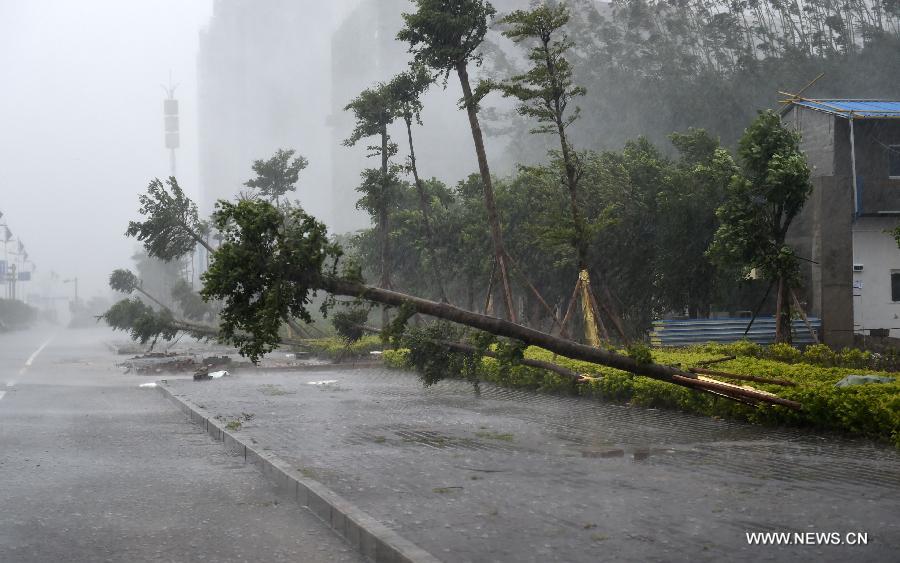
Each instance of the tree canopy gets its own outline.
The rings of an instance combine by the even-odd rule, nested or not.
[[[398,39],[408,43],[416,61],[445,74],[455,71],[458,66],[472,62],[479,63],[482,57],[476,52],[487,32],[489,22],[497,12],[490,3],[483,0],[413,0],[417,11],[403,14],[405,26],[397,35]]]
[[[255,160],[252,165],[252,169],[256,173],[256,177],[247,181],[244,185],[258,191],[260,195],[269,199],[276,200],[287,193],[296,190],[300,172],[308,166],[308,160],[301,155],[295,156],[296,151],[292,149],[279,149],[272,157],[266,160]]]

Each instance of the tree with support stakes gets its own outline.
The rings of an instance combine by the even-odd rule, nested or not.
[[[575,45],[565,34],[564,29],[570,18],[569,11],[565,4],[549,5],[543,4],[529,11],[517,10],[501,19],[501,23],[509,27],[502,33],[517,43],[529,43],[528,59],[532,65],[528,71],[497,85],[505,96],[519,99],[518,112],[523,116],[536,119],[539,125],[530,132],[537,134],[555,134],[559,139],[563,170],[563,183],[568,191],[572,225],[572,245],[576,253],[578,276],[574,294],[562,323],[563,332],[573,311],[573,304],[580,299],[584,315],[586,336],[589,342],[596,346],[600,344],[599,334],[609,338],[598,311],[588,272],[588,236],[579,198],[579,182],[583,172],[579,156],[570,143],[567,130],[580,116],[580,107],[568,111],[573,100],[586,93],[585,88],[573,84],[572,69],[566,55]],[[624,328],[611,298],[606,300],[604,308],[622,339],[628,341]],[[609,298],[608,288],[604,285],[605,292]]]
[[[399,40],[407,42],[416,62],[431,68],[447,77],[452,71],[457,74],[463,93],[462,103],[468,116],[483,186],[484,199],[506,315],[509,320],[515,322],[516,316],[500,219],[495,200],[493,185],[478,114],[480,101],[489,89],[481,88],[473,92],[468,71],[469,63],[481,64],[481,57],[476,51],[482,43],[488,28],[488,22],[497,12],[490,3],[483,0],[414,0],[417,11],[403,14],[405,26],[397,35]]]
[[[726,200],[717,212],[720,224],[709,250],[710,255],[722,265],[742,268],[744,272],[754,269],[777,288],[776,299],[776,341],[791,343],[791,319],[793,290],[799,283],[798,259],[793,250],[785,241],[789,227],[811,193],[810,172],[806,159],[799,148],[800,134],[786,127],[775,112],[767,111],[761,113],[740,139],[738,154],[743,173],[733,176],[726,190]]]

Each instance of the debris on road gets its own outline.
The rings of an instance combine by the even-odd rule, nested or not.
[[[197,362],[193,357],[162,353],[151,353],[134,357],[118,365],[125,368],[125,373],[148,374],[152,374],[164,372],[171,372],[188,371],[196,368]]]
[[[216,379],[228,376],[230,372],[222,370],[210,373],[204,366],[194,374],[194,381],[200,381]]]

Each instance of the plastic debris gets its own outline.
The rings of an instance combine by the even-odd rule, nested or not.
[[[228,371],[224,371],[219,371],[213,372],[208,374],[209,378],[214,379],[216,379],[224,377],[229,375]]]
[[[158,386],[156,382],[151,382],[149,383],[140,384],[138,388],[155,388]]]
[[[375,351],[370,351],[370,355],[382,355],[383,353],[382,351],[378,350],[373,350]]]
[[[848,375],[834,385],[837,387],[845,387],[877,383],[891,383],[895,381],[895,378],[890,377],[871,375]]]
[[[309,385],[328,385],[338,383],[338,380],[321,380],[323,381],[318,381],[308,382]]]

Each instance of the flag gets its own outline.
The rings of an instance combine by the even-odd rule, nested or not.
[[[18,243],[18,252],[21,253],[24,251],[24,246],[21,240],[19,240]]]
[[[5,242],[7,242],[12,238],[12,234],[8,227],[4,227],[5,229]]]

